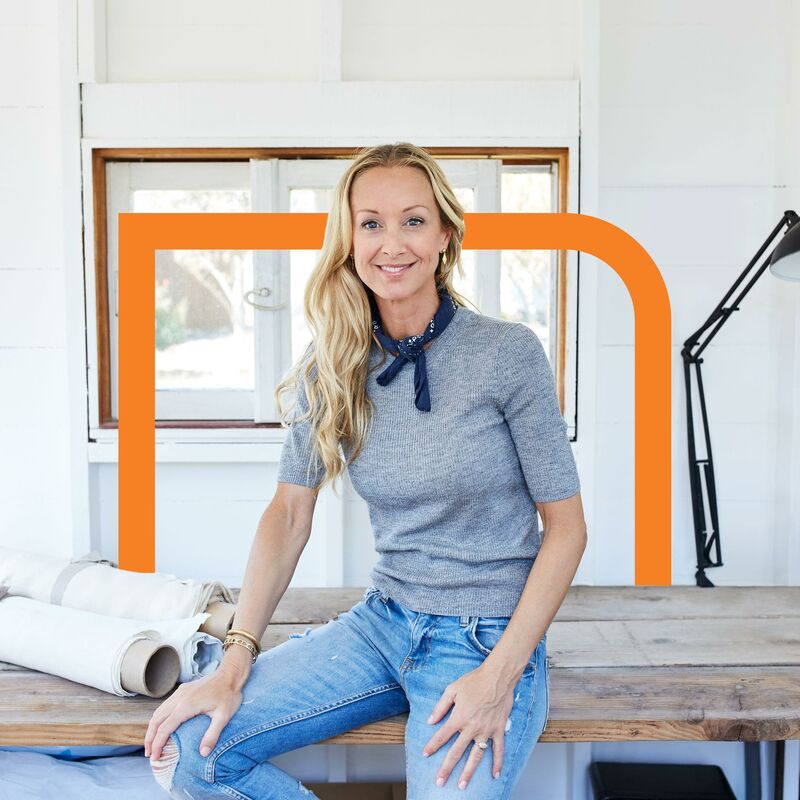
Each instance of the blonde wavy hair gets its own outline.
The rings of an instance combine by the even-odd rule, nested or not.
[[[372,167],[412,167],[423,171],[429,180],[439,209],[440,223],[452,234],[435,272],[436,288],[444,287],[458,305],[474,304],[456,292],[453,286],[454,269],[464,278],[460,247],[464,231],[464,211],[440,166],[430,154],[411,143],[402,142],[363,148],[355,152],[355,158],[335,187],[320,256],[308,280],[304,293],[304,313],[313,339],[306,351],[275,389],[275,402],[282,427],[311,418],[313,453],[324,467],[323,479],[315,490],[316,494],[330,482],[336,491],[335,481],[361,452],[374,411],[374,405],[366,393],[369,357],[372,340],[381,346],[372,329],[369,290],[358,275],[349,255],[352,246],[351,187],[356,177]],[[308,412],[290,420],[289,413],[295,408],[299,379],[303,382],[309,407]],[[295,402],[286,409],[280,396],[289,389],[295,396]],[[344,442],[351,450],[351,458],[346,463],[340,447]],[[383,350],[383,357],[375,370],[387,360]]]

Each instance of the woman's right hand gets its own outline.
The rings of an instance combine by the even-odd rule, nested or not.
[[[246,681],[246,675],[237,671],[225,669],[221,665],[214,673],[182,684],[155,710],[150,720],[144,741],[145,756],[155,760],[161,757],[162,749],[170,735],[185,721],[203,713],[211,716],[211,721],[200,743],[200,753],[204,756],[213,749],[222,730],[241,705],[242,699],[241,689]]]

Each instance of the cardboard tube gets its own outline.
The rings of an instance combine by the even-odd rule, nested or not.
[[[212,615],[200,626],[199,630],[217,638],[223,642],[231,626],[236,609],[236,605],[231,603],[220,601],[212,601],[207,606],[204,612]]]
[[[172,646],[149,639],[138,639],[128,648],[122,660],[120,676],[122,687],[126,691],[157,698],[166,695],[176,684],[180,673],[180,661],[178,653]]]

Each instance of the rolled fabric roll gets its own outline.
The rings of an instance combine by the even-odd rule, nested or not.
[[[180,672],[180,657],[174,648],[162,642],[148,638],[140,638],[132,642],[123,655],[120,668],[120,685],[124,691],[136,694],[142,694],[154,697],[162,697],[174,687]]]
[[[181,665],[181,671],[178,682],[188,682],[216,671],[220,664],[224,655],[221,640],[201,630],[196,633],[185,642],[184,653],[180,653]]]
[[[132,696],[138,693],[161,696],[171,689],[182,673],[191,675],[199,669],[211,669],[212,660],[204,653],[202,664],[194,666],[191,661],[198,652],[191,641],[208,614],[202,613],[184,619],[162,620],[143,620],[121,619],[93,612],[45,603],[30,598],[8,595],[0,601],[0,660],[59,676],[121,696]]]
[[[236,609],[235,604],[221,601],[214,601],[209,603],[205,610],[210,616],[208,620],[201,626],[201,631],[207,633],[223,642],[231,626]]]
[[[235,609],[233,594],[225,585],[218,581],[200,581],[192,579],[181,579],[171,573],[144,573],[119,569],[93,551],[77,559],[64,559],[0,546],[0,583],[8,585],[8,594],[58,605],[95,612],[110,616],[141,620],[162,620],[191,617],[206,610],[209,604],[229,604]],[[230,610],[215,606],[219,615],[224,619]]]
[[[175,648],[180,659],[180,671],[177,682],[187,682],[215,671],[221,663],[224,654],[220,640],[199,630],[210,615],[206,612],[183,619],[149,621],[141,619],[140,624],[157,631],[159,640]]]

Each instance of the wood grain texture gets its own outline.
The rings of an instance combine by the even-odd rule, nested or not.
[[[692,586],[593,586],[578,585],[571,586],[553,622],[588,621],[652,620],[666,617],[674,619],[775,618],[794,619],[800,626],[800,587],[746,586],[713,587],[709,589]],[[360,600],[365,590],[361,588],[290,588],[285,593],[273,616],[273,623],[322,623],[347,610]],[[238,599],[239,589],[232,589],[234,597]]]
[[[541,741],[632,741],[643,740],[750,741],[800,738],[800,587],[579,587],[572,588],[548,632],[551,693],[550,715]],[[122,698],[65,679],[0,662],[0,745],[141,745],[151,714],[163,700],[142,697]],[[288,589],[262,641],[265,648],[275,647],[293,634],[325,623],[359,602],[364,589]],[[326,743],[371,744],[403,744],[406,715],[401,714],[328,739]]]

